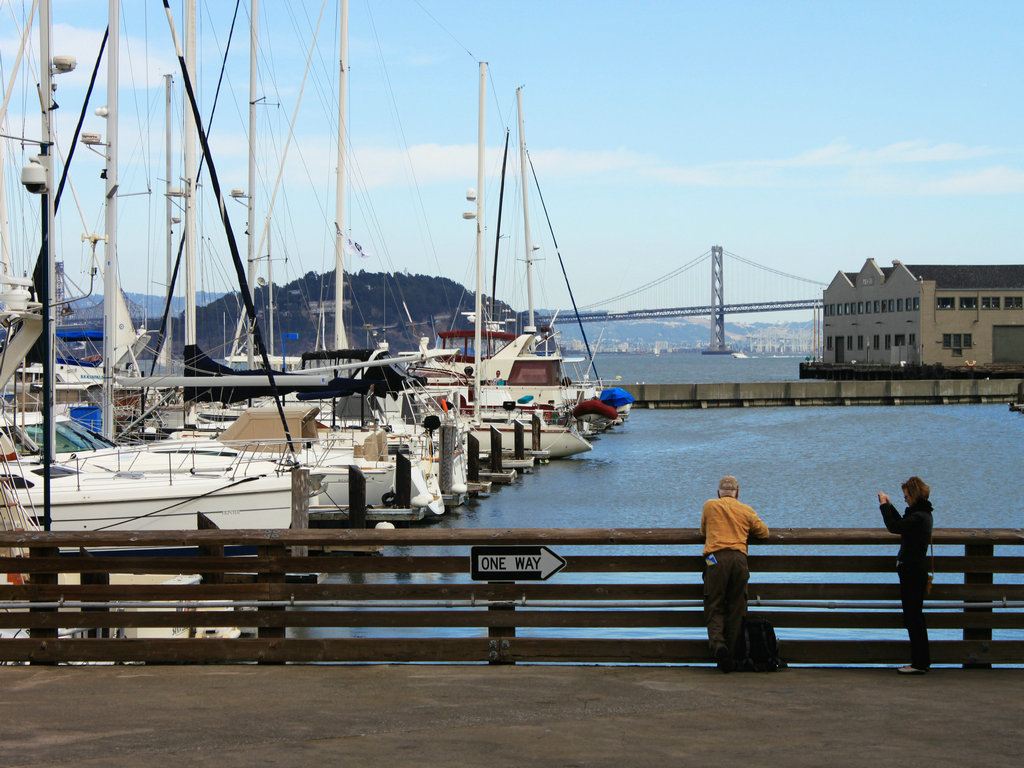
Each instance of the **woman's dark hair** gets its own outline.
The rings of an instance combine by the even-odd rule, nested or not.
[[[930,488],[920,477],[912,476],[901,485],[902,489],[909,495],[912,502],[926,500],[929,498]]]

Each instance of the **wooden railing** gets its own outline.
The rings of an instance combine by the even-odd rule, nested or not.
[[[707,663],[709,659],[702,618],[701,537],[694,529],[532,530],[399,529],[148,532],[0,533],[0,573],[14,574],[13,583],[0,586],[0,630],[25,630],[0,642],[0,661],[48,663],[79,661],[178,663],[219,662],[464,662]],[[751,546],[750,610],[766,613],[777,628],[784,660],[796,664],[889,664],[909,660],[893,563],[898,538],[880,530],[792,529],[774,531],[768,543]],[[1020,529],[935,531],[937,582],[925,605],[934,664],[979,665],[1024,663],[1024,534]],[[568,561],[565,569],[545,581],[493,582],[471,580],[471,546],[546,546]],[[249,629],[238,638],[216,628]],[[241,546],[255,554],[231,556]]]

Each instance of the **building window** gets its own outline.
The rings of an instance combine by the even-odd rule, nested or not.
[[[880,302],[876,300],[875,302],[874,300],[874,313],[878,313],[880,310],[879,311],[879,306]]]
[[[859,350],[863,350],[864,346],[863,341],[863,336],[859,335],[858,334],[857,341],[857,349]]]
[[[881,340],[880,339],[879,335],[874,335],[873,338],[872,347],[877,350],[880,346],[879,341]]]
[[[963,341],[962,346],[965,348],[971,348],[973,345],[973,341],[972,334],[963,334]]]
[[[894,303],[894,299],[889,299],[888,302],[888,308],[889,312],[891,312],[895,311]]]
[[[890,334],[886,334],[884,338],[885,346],[885,350],[890,350],[892,345],[891,344],[891,336]]]
[[[872,304],[870,301],[866,301],[868,302],[865,302],[865,312],[866,314],[870,314],[872,310]]]
[[[961,296],[959,307],[962,310],[975,310],[978,308],[977,297],[969,297]]]
[[[996,310],[1000,309],[1000,297],[981,297],[981,309],[985,310],[988,309],[992,309]]]
[[[857,314],[863,314],[864,308],[863,302],[858,302],[857,305]]]
[[[902,334],[896,334],[894,340],[895,346],[900,347],[905,346],[905,336]]]
[[[887,302],[883,299],[881,302],[881,312],[883,313],[887,312]]]
[[[852,335],[846,337],[847,344],[846,347],[848,351],[852,350],[853,348],[853,339]]]
[[[908,342],[910,347],[916,347],[916,334],[911,333],[913,334],[909,334],[909,337]]]
[[[901,298],[896,300],[897,304],[896,307],[896,311],[902,312],[903,310],[903,299]]]
[[[914,297],[913,302],[913,310],[915,311],[919,310],[919,297]]]
[[[952,344],[952,334],[942,334],[942,346],[945,350],[951,348]]]
[[[906,310],[907,311],[911,311],[912,304],[912,300],[911,297],[907,297],[904,302],[904,306]]]
[[[1004,297],[1004,309],[1020,309],[1024,308],[1024,304],[1020,295],[1015,297]]]
[[[942,310],[950,310],[955,308],[955,297],[937,297],[937,309]]]
[[[826,340],[826,346],[828,351],[831,351],[833,348],[833,339],[830,335]]]

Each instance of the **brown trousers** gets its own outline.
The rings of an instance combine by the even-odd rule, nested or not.
[[[720,646],[726,646],[733,655],[737,654],[743,619],[747,612],[747,588],[749,573],[746,555],[742,551],[725,549],[712,553],[717,563],[709,564],[705,555],[704,578],[704,617],[707,628],[710,648],[713,655]]]

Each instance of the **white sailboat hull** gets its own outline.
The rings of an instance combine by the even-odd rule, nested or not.
[[[291,521],[291,477],[284,476],[222,477],[166,476],[162,478],[142,477],[97,478],[87,477],[54,479],[51,488],[51,531],[109,530],[196,530],[198,513],[202,513],[220,528],[288,528]],[[38,521],[42,516],[42,489],[40,485],[28,492],[20,491],[25,509],[33,512]]]

